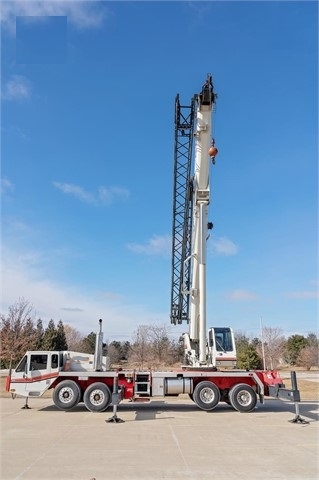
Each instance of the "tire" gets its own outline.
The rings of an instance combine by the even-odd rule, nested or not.
[[[243,383],[244,384],[240,384],[234,385],[231,389],[229,393],[229,399],[231,404],[233,408],[240,412],[248,412],[252,411],[255,407],[257,402],[257,395],[255,391],[252,387],[248,385]]]
[[[195,388],[193,393],[193,397],[194,401],[197,405],[197,406],[203,410],[210,411],[216,407],[220,400],[220,392],[217,386],[213,383],[209,381],[203,381],[198,383]]]
[[[55,388],[53,392],[53,400],[56,407],[64,411],[69,410],[76,406],[79,402],[81,397],[81,391],[77,383],[71,380],[64,380],[58,384]]]
[[[87,409],[93,412],[101,412],[107,409],[111,402],[111,392],[108,386],[100,382],[96,382],[87,387],[84,393],[83,400],[85,405]]]

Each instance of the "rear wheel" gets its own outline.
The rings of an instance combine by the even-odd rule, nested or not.
[[[84,393],[83,400],[85,405],[87,409],[93,412],[101,412],[106,410],[111,402],[111,393],[109,387],[103,383],[99,382],[96,382],[87,387]]]
[[[229,398],[230,402],[234,409],[238,410],[240,412],[248,412],[252,411],[255,407],[257,402],[257,396],[255,390],[250,386],[246,384],[237,384],[231,388],[229,394]]]
[[[59,409],[64,410],[69,410],[74,407],[79,403],[81,396],[81,391],[78,385],[72,380],[66,380],[61,382],[54,388],[53,395],[53,399],[54,403]]]
[[[204,410],[208,411],[212,410],[216,407],[220,400],[220,392],[217,386],[213,383],[209,381],[204,381],[197,384],[194,390],[193,394],[193,398],[198,407]]]

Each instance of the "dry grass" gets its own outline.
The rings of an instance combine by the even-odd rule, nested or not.
[[[319,401],[319,382],[311,381],[312,380],[297,379],[298,388],[300,392],[301,401],[307,401],[312,400]],[[284,379],[284,383],[286,388],[291,388],[291,383],[290,379]]]

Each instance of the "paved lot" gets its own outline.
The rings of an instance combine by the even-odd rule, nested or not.
[[[308,420],[308,424],[289,422],[296,417],[294,404],[275,400],[267,400],[252,413],[244,414],[236,412],[225,404],[221,404],[212,412],[201,411],[186,396],[168,401],[153,401],[147,404],[123,402],[118,408],[118,415],[125,423],[106,423],[113,415],[112,410],[102,413],[90,413],[81,405],[69,412],[58,411],[50,398],[30,399],[31,410],[20,409],[24,404],[24,399],[1,398],[1,479],[60,480],[76,479],[81,480],[122,480],[126,479],[155,480],[159,479],[226,480],[239,479],[252,480],[267,479],[314,480],[319,478],[318,454],[318,402],[302,402],[299,406],[301,419]]]

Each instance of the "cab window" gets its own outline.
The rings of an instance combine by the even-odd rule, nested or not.
[[[30,369],[31,371],[38,370],[43,370],[47,369],[48,355],[46,354],[32,354],[30,358]]]
[[[59,358],[58,354],[52,354],[51,359],[51,368],[56,369],[54,368],[58,368],[59,364]]]
[[[19,363],[15,370],[17,372],[25,372],[26,367],[27,363],[27,356],[24,356],[22,360]]]
[[[229,328],[215,328],[214,331],[215,331],[216,349],[218,351],[229,351],[233,350],[232,337],[231,332]]]
[[[64,363],[64,360],[63,353],[60,353],[59,358],[60,356],[60,364],[59,362],[60,367],[63,367]]]

